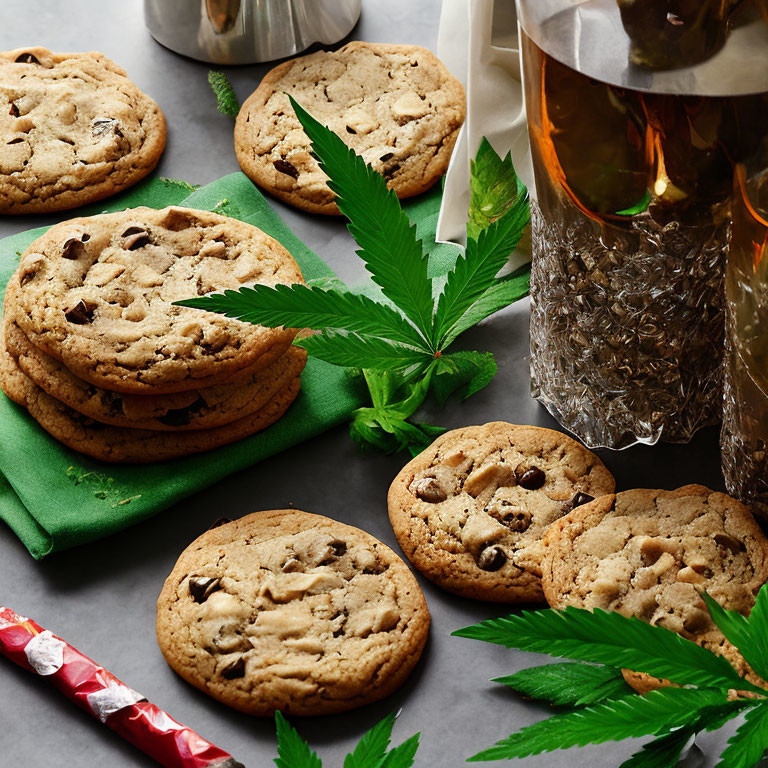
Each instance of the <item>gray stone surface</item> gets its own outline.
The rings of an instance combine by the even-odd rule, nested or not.
[[[361,456],[342,427],[229,479],[141,525],[112,538],[35,562],[7,528],[0,523],[0,600],[66,638],[177,718],[240,759],[249,768],[268,766],[275,755],[273,724],[234,713],[184,683],[165,665],[154,638],[154,604],[165,577],[182,549],[220,515],[238,516],[261,509],[291,505],[357,525],[397,548],[386,514],[386,490],[404,459],[394,456]],[[522,701],[488,680],[538,662],[540,657],[450,637],[450,631],[482,619],[505,614],[509,609],[457,599],[421,580],[433,617],[431,637],[423,659],[407,685],[390,699],[350,714],[297,722],[300,730],[324,758],[326,768],[336,768],[357,738],[387,712],[403,709],[395,730],[396,743],[420,730],[423,738],[416,766],[459,767],[469,755],[544,715],[544,708]],[[126,68],[130,77],[160,103],[169,121],[169,143],[158,172],[202,184],[238,169],[232,148],[232,121],[217,112],[206,81],[208,66],[175,55],[156,44],[144,30],[140,0],[4,0],[0,6],[0,51],[36,43],[58,50],[100,50]],[[0,660],[0,764],[30,768],[150,766],[154,764],[23,670]],[[451,427],[497,419],[554,426],[547,413],[527,395],[527,302],[523,302],[462,337],[465,346],[495,352],[500,370],[492,385],[466,403],[423,413],[425,419]],[[693,481],[721,488],[716,430],[706,430],[688,446],[640,447],[603,456],[622,488],[646,486],[672,488]],[[366,0],[361,21],[351,38],[435,46],[440,0]],[[346,280],[357,281],[364,275],[342,221],[304,215],[275,202],[274,206],[292,228]],[[631,753],[633,745],[624,743],[519,760],[519,766],[562,768],[579,761],[600,768],[615,768]],[[249,94],[268,67],[256,66],[228,70],[240,98]],[[67,218],[60,214],[0,220],[0,236]],[[710,735],[707,766],[714,766],[716,754]]]

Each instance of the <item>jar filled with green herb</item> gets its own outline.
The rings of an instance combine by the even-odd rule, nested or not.
[[[751,153],[766,123],[762,99],[754,93],[768,91],[768,27],[758,20],[753,28],[765,69],[755,70],[753,51],[730,51],[726,69],[709,61],[697,67],[659,72],[640,70],[630,59],[633,42],[623,33],[618,5],[592,0],[574,4],[567,0],[519,1],[527,115],[535,178],[535,194],[532,202],[531,355],[532,392],[564,426],[591,446],[625,447],[637,442],[687,442],[699,428],[720,421],[721,408],[724,313],[723,281],[729,235],[733,164]]]

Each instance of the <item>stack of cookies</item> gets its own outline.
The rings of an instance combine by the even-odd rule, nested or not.
[[[67,446],[103,461],[134,463],[156,462],[212,449],[254,434],[277,421],[297,396],[306,354],[292,344],[296,330],[264,327],[173,304],[177,300],[258,283],[271,285],[303,282],[300,268],[281,244],[253,226],[218,214],[173,207],[160,210],[141,208],[66,221],[53,227],[28,247],[7,287],[0,359],[0,384],[7,395],[28,410],[42,427]]]

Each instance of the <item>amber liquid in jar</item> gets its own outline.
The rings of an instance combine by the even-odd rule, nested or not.
[[[522,34],[522,42],[528,122],[536,184],[536,201],[532,204],[533,252],[531,299],[531,361],[532,391],[564,425],[590,446],[624,447],[635,442],[687,441],[699,427],[720,421],[724,320],[723,278],[730,225],[730,202],[734,160],[749,152],[763,104],[758,97],[707,97],[644,93],[603,83],[563,65]]]
[[[768,516],[768,170],[759,171],[749,177],[746,165],[740,165],[735,173],[732,236],[726,278],[726,290],[728,317],[724,409],[721,441],[723,472],[729,492],[748,503],[763,516]]]

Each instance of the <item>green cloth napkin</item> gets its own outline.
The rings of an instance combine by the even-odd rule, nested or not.
[[[0,394],[0,516],[36,558],[110,535],[149,517],[230,474],[295,445],[347,420],[367,400],[362,382],[347,371],[311,358],[302,376],[302,392],[283,418],[269,429],[235,444],[183,459],[137,467],[104,464],[69,450],[49,436],[25,411]],[[150,178],[118,197],[72,213],[86,215],[144,205],[158,208],[175,204],[224,213],[254,224],[281,242],[297,260],[307,280],[334,277],[329,267],[289,230],[246,176],[235,173],[194,191],[190,184],[168,179]],[[444,272],[455,258],[456,249],[433,241],[442,191],[438,187],[405,206],[426,244],[433,273]],[[20,253],[46,229],[42,227],[0,240],[0,295],[18,263]]]

